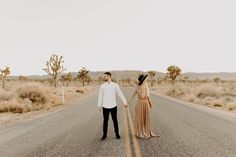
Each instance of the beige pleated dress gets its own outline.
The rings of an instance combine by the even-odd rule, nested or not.
[[[147,84],[143,84],[145,85],[137,86],[134,95],[137,94],[138,98],[137,103],[135,107],[135,132],[137,137],[140,138],[148,138],[156,136],[153,132],[152,129],[150,114],[150,107],[148,99],[148,96],[150,99],[150,96],[149,89]]]

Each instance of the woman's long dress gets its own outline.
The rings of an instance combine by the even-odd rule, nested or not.
[[[149,90],[148,86],[142,85],[144,86],[138,86],[136,89],[136,93],[138,97],[138,99],[137,103],[135,107],[135,128],[136,136],[139,138],[148,138],[156,136],[152,131],[152,128],[150,114],[150,107],[148,99],[149,96],[150,98]]]

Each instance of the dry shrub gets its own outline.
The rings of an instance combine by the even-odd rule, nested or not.
[[[212,105],[215,107],[224,107],[225,105],[225,103],[223,99],[219,99],[212,101]]]
[[[18,99],[19,97],[20,101],[28,101],[32,106],[28,108],[30,108],[34,110],[42,109],[47,107],[47,105],[58,105],[60,104],[57,97],[51,93],[49,88],[39,83],[30,83],[22,86],[17,89]]]
[[[186,100],[190,102],[196,102],[196,97],[194,93],[190,93],[188,94],[183,98]]]
[[[11,100],[14,96],[14,94],[10,92],[6,91],[0,91],[1,95],[0,93],[0,101],[7,101]]]
[[[201,104],[207,105],[208,106],[212,105],[212,103],[214,100],[214,98],[212,97],[206,96],[208,97],[206,97],[202,99],[201,100]]]
[[[236,93],[232,91],[230,92],[231,91],[226,91],[226,88],[224,93],[222,93],[222,96],[228,96],[235,97],[236,95]]]
[[[39,83],[26,83],[26,84],[19,86],[21,87],[13,88],[9,91],[1,90],[0,93],[0,112],[7,112],[20,113],[47,108],[51,106],[61,105],[61,102],[60,102],[58,97],[54,94],[53,95],[52,89],[43,85]]]
[[[5,112],[22,113],[37,110],[44,109],[48,109],[55,106],[62,105],[62,89],[60,88],[49,87],[47,83],[43,83],[32,81],[12,81],[7,84],[7,85],[5,89],[0,89],[0,112]],[[93,87],[88,86],[82,87],[74,86],[70,86],[72,87],[65,88],[64,92],[66,101],[70,100],[72,101],[80,95],[83,95],[75,92],[77,89],[77,92],[83,93],[87,93],[93,90],[94,90]]]
[[[179,85],[175,85],[171,87],[165,91],[166,94],[170,96],[177,97],[182,97],[189,93],[190,91],[190,89],[184,86]]]
[[[23,113],[25,109],[23,104],[19,103],[16,99],[12,99],[9,101],[4,101],[0,103],[0,112],[8,112],[19,113]]]
[[[47,97],[49,93],[49,92],[47,88],[39,84],[33,83],[35,84],[27,84],[20,87],[16,90],[19,98],[22,99],[27,99],[31,101],[32,103],[41,104],[45,104],[48,100],[47,101]]]
[[[163,93],[169,96],[176,97],[193,103],[205,105],[209,107],[216,107],[224,109],[235,110],[236,110],[236,80],[235,82],[225,81],[225,82],[218,85],[216,83],[212,82],[196,82],[196,81],[192,83],[182,83],[180,82],[172,86],[169,84],[159,84],[159,85],[155,87],[156,91]]]
[[[77,89],[76,92],[79,93],[84,93],[84,91],[80,89]]]
[[[233,101],[233,97],[227,96],[223,98],[226,100],[224,101],[228,102],[232,102]]]
[[[199,98],[204,99],[202,98],[209,97],[213,97],[218,98],[220,96],[220,92],[219,89],[213,86],[209,85],[205,85],[205,86],[200,87],[198,91],[196,96]]]
[[[226,104],[226,108],[228,108],[230,110],[235,110],[236,108],[236,102],[230,102],[232,103],[228,103]]]
[[[83,87],[80,87],[77,89],[76,90],[77,93],[82,93],[82,94],[87,92],[92,89],[90,88],[92,87],[88,87],[87,86]]]

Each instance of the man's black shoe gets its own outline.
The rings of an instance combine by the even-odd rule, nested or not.
[[[102,136],[101,140],[105,140],[107,136]]]
[[[121,137],[118,135],[116,135],[116,139],[120,139]]]

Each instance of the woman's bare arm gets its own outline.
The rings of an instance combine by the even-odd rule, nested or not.
[[[147,98],[150,108],[152,108],[152,102],[149,96]]]
[[[134,92],[128,101],[128,104],[130,104],[130,103],[133,99],[137,93],[136,88]]]
[[[150,98],[150,91],[148,85],[147,86],[147,98],[150,108],[152,108],[152,102]]]

